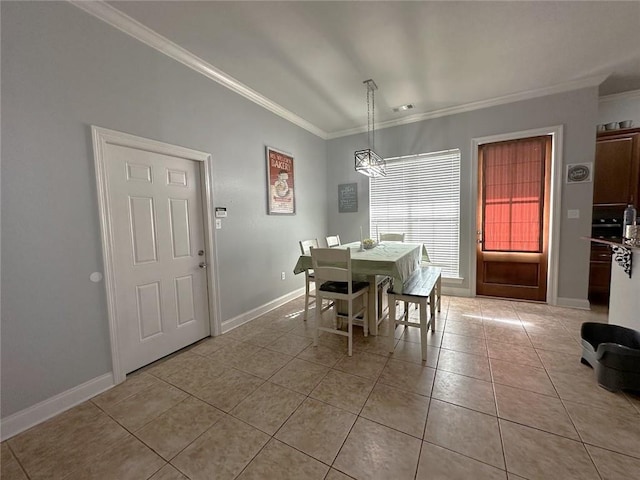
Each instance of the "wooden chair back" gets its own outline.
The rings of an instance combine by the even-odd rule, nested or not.
[[[334,235],[336,236],[328,236],[326,237],[326,241],[328,248],[331,248],[342,245],[340,240],[339,235]]]

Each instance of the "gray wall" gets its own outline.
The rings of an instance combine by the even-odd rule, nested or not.
[[[595,126],[597,119],[597,87],[570,92],[448,116],[376,131],[376,152],[385,157],[423,153],[453,148],[461,149],[461,222],[460,275],[465,279],[460,288],[469,289],[471,238],[469,234],[469,222],[475,222],[475,199],[471,198],[471,151],[474,138],[564,124],[564,163],[593,161],[595,149]],[[366,147],[366,135],[362,134],[330,140],[327,153],[329,173],[327,187],[329,203],[329,230],[347,239],[356,240],[359,236],[359,225],[367,231],[369,223],[368,194],[369,180],[353,170],[353,154],[355,150]],[[579,238],[590,234],[592,196],[592,183],[567,185],[563,183],[561,204],[562,220],[560,235],[560,256],[558,297],[587,301],[589,261],[589,243]],[[359,213],[337,213],[337,184],[356,181],[359,187]],[[580,219],[567,219],[567,209],[580,209]]]
[[[1,48],[2,64],[2,300],[1,360],[2,418],[112,370],[104,284],[89,282],[89,273],[103,269],[90,126],[95,125],[212,153],[215,180],[214,205],[227,207],[229,215],[216,235],[222,320],[228,320],[303,286],[304,279],[292,274],[298,251],[297,240],[304,237],[323,237],[326,232],[326,142],[274,115],[67,3],[2,2]],[[292,153],[296,160],[297,216],[266,216],[265,144]],[[287,271],[287,280],[280,281],[280,271]]]

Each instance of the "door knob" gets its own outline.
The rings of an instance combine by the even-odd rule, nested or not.
[[[207,268],[207,264],[204,262],[200,262],[198,266],[199,266],[199,268],[203,269]]]
[[[198,256],[204,256],[204,250],[199,250],[198,252]]]

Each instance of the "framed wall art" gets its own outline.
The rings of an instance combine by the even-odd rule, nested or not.
[[[266,147],[267,170],[268,184],[268,214],[273,215],[291,215],[295,214],[295,190],[294,159],[293,155],[275,149],[271,147]]]
[[[566,183],[573,183],[592,182],[592,174],[593,166],[592,162],[585,162],[587,163],[575,164],[571,164],[567,165]]]

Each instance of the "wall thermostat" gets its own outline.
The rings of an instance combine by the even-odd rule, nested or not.
[[[226,207],[216,207],[215,210],[215,217],[218,218],[223,218],[227,217],[227,211]]]

